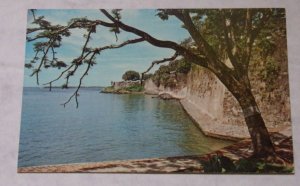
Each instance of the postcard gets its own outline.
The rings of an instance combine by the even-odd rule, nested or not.
[[[243,8],[239,9],[61,9],[29,9],[27,17],[26,48],[22,111],[18,161],[18,173],[61,173],[65,172],[88,173],[157,173],[230,174],[294,174],[294,169],[291,116],[288,74],[286,11],[282,8]]]

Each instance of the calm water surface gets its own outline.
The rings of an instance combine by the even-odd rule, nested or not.
[[[19,158],[18,167],[52,164],[88,162],[158,157],[200,154],[209,152],[227,145],[231,144],[231,142],[206,137],[202,134],[182,108],[178,101],[167,101],[156,99],[146,95],[127,95],[105,94],[99,93],[99,88],[84,88],[80,90],[79,103],[79,107],[77,110],[74,101],[73,101],[64,108],[60,104],[66,101],[75,89],[61,90],[63,89],[53,89],[50,93],[47,89],[31,88],[24,88],[23,99],[22,118],[19,151]]]

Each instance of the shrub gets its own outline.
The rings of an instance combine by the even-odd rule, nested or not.
[[[140,85],[131,85],[133,86],[126,87],[125,90],[132,92],[140,92],[144,90],[144,87]]]
[[[128,71],[127,71],[123,74],[122,79],[126,81],[135,81],[140,79],[140,75],[139,73],[135,71],[130,70]]]
[[[171,62],[167,65],[161,65],[157,71],[156,70],[154,74],[152,77],[153,82],[158,86],[162,85],[170,87],[176,87],[177,75],[180,74],[187,74],[191,69],[191,63],[190,63],[183,59],[179,59]]]
[[[293,172],[293,168],[278,164],[265,162],[259,159],[241,159],[235,162],[229,158],[222,155],[215,155],[206,160],[200,160],[200,162],[203,166],[204,172],[207,173],[291,173]]]

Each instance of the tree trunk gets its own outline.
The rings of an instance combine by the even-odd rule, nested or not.
[[[244,116],[251,138],[253,146],[254,153],[254,157],[264,157],[268,156],[273,155],[275,154],[275,150],[271,140],[270,137],[269,133],[267,129],[264,121],[259,110],[254,97],[251,91],[252,90],[247,89],[246,93],[236,97],[243,111]]]

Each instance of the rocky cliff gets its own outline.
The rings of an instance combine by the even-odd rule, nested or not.
[[[149,78],[145,83],[145,93],[154,94],[162,94],[166,93],[176,98],[179,98],[182,105],[187,112],[196,122],[205,134],[218,137],[230,139],[239,139],[249,137],[248,131],[245,123],[241,109],[238,103],[228,90],[224,86],[215,76],[215,75],[203,68],[197,66],[193,66],[182,83],[177,78],[176,86],[171,88],[163,85],[158,86]],[[251,65],[249,74],[253,92],[263,117],[270,132],[271,131],[279,131],[291,125],[289,93],[287,70],[287,59],[279,62],[280,67],[277,75],[271,86],[260,73],[264,72],[265,67],[264,65],[265,61],[257,61]]]

